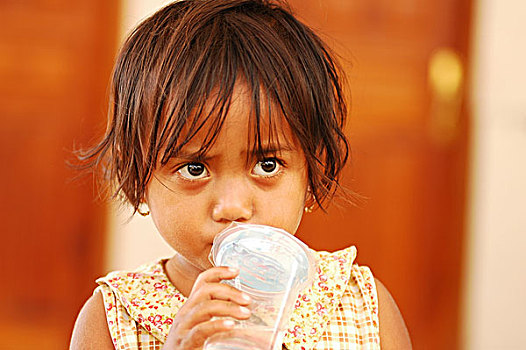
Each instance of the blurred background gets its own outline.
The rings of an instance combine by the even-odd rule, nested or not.
[[[358,263],[370,266],[393,294],[405,318],[416,349],[523,349],[526,305],[526,203],[526,46],[524,41],[526,2],[519,0],[291,0],[291,4],[299,17],[318,31],[340,57],[351,84],[351,110],[347,132],[352,146],[352,160],[344,175],[343,184],[366,198],[354,207],[337,201],[326,214],[319,212],[306,215],[297,235],[315,249],[334,250],[353,244],[358,247]],[[0,0],[0,157],[4,170],[0,172],[0,221],[3,227],[0,248],[0,349],[66,349],[76,315],[95,287],[94,279],[114,269],[129,269],[172,252],[157,234],[149,218],[133,217],[127,209],[99,199],[91,176],[75,179],[79,174],[66,165],[76,147],[91,145],[104,132],[108,83],[114,57],[124,37],[138,21],[168,2],[159,0],[83,1],[49,0],[22,1]]]

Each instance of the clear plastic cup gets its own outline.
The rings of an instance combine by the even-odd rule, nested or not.
[[[252,316],[247,320],[234,320],[237,324],[232,332],[221,333],[208,339],[204,346],[205,350],[220,349],[224,350],[259,349],[264,350],[281,349],[281,344],[289,317],[299,292],[308,286],[312,281],[315,269],[315,259],[310,249],[302,242],[287,232],[270,226],[235,223],[215,237],[210,256],[211,262],[216,266],[226,266],[239,268],[240,273],[235,279],[222,281],[229,284],[251,296],[252,302],[250,306]]]

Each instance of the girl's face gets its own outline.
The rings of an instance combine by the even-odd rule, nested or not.
[[[249,138],[253,140],[248,122],[251,111],[250,102],[242,85],[236,84],[230,109],[223,126],[213,145],[200,160],[195,156],[205,138],[207,130],[203,128],[167,165],[156,169],[146,191],[146,200],[156,226],[165,240],[177,251],[179,258],[170,260],[177,270],[197,273],[211,267],[208,257],[215,236],[234,221],[246,223],[264,224],[284,229],[294,235],[304,212],[308,183],[305,157],[301,148],[285,122],[273,141],[267,144],[268,127],[262,124],[261,130],[263,149],[271,150],[261,159],[253,159]]]

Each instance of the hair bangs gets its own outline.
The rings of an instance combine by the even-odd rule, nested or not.
[[[165,108],[162,112],[162,128],[159,135],[152,134],[151,143],[156,145],[150,149],[159,153],[161,166],[174,156],[202,130],[206,130],[206,136],[197,155],[203,155],[209,150],[221,130],[228,113],[236,84],[241,84],[251,108],[251,113],[246,117],[252,132],[247,141],[252,154],[247,154],[247,162],[249,156],[261,158],[280,145],[280,140],[284,141],[283,122],[293,118],[285,116],[291,112],[285,106],[291,104],[287,97],[281,96],[279,86],[281,73],[286,67],[284,58],[277,55],[268,39],[259,37],[261,32],[255,20],[248,19],[250,29],[248,35],[246,22],[241,26],[226,15],[218,17],[206,24],[200,29],[193,42],[193,49],[180,56],[182,60],[165,66],[173,69],[170,84],[167,88]],[[276,66],[276,60],[279,67],[269,71],[268,67]],[[254,40],[262,44],[258,45],[248,44]],[[187,77],[183,82],[176,79],[182,76]],[[247,41],[246,35],[254,37]],[[293,140],[286,140],[287,144],[291,144]]]

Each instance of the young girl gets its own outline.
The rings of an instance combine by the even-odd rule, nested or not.
[[[234,221],[274,226],[295,234],[303,214],[315,206],[323,208],[338,189],[338,177],[347,158],[348,146],[343,131],[346,111],[338,66],[321,40],[282,5],[265,0],[183,0],[168,5],[139,25],[126,41],[115,66],[112,83],[110,121],[104,140],[82,157],[88,166],[100,169],[120,194],[142,215],[151,215],[159,232],[177,253],[169,259],[163,259],[130,272],[114,272],[98,280],[99,286],[80,312],[70,345],[74,349],[201,349],[209,336],[232,329],[234,322],[219,315],[241,320],[250,317],[250,297],[220,281],[236,277],[238,271],[224,267],[211,267],[208,257],[214,237]],[[380,349],[406,349],[411,347],[404,323],[396,305],[383,285],[374,279],[369,269],[355,264],[356,249],[351,247],[335,253],[317,252],[317,271],[314,283],[298,296],[283,343],[285,349]]]

